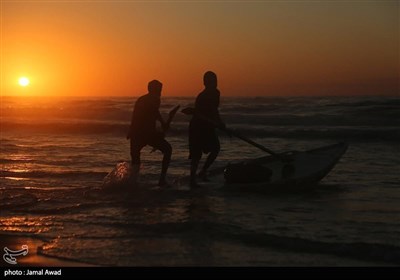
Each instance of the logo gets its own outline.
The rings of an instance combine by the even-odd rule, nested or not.
[[[28,253],[28,246],[26,245],[22,245],[22,249],[20,250],[16,250],[16,251],[8,249],[7,247],[4,247],[5,254],[3,256],[4,261],[5,261],[9,264],[15,265],[16,263],[17,265],[17,259],[14,257],[22,256],[20,255],[26,256]]]

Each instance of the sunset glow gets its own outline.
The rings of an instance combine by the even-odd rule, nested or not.
[[[89,95],[94,96],[139,95],[145,93],[148,80],[157,79],[164,83],[164,95],[194,96],[202,87],[202,74],[209,69],[218,74],[222,95],[268,96],[331,95],[393,95],[399,93],[399,1],[393,1],[173,1],[72,1],[2,1],[2,84],[1,95],[19,95],[15,79],[21,69],[36,74],[35,87],[30,94],[37,95]]]
[[[19,78],[18,82],[20,86],[24,87],[28,86],[30,82],[28,78],[26,77],[22,77],[20,78]]]

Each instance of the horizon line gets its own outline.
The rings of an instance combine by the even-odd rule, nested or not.
[[[340,94],[322,95],[221,95],[221,98],[297,98],[324,97],[400,97],[400,93],[396,94],[387,94],[383,93],[381,94],[362,94],[344,95]],[[35,94],[27,95],[0,95],[0,98],[18,97],[23,98],[37,97],[56,98],[76,97],[89,98],[137,98],[148,93],[136,95],[78,95],[46,95]],[[196,95],[191,96],[185,95],[161,95],[161,98],[196,98]]]

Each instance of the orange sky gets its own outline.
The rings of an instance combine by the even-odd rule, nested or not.
[[[216,2],[192,1],[150,1],[7,1],[1,0],[1,95],[140,95],[146,92],[147,81],[157,78],[164,83],[163,95],[196,95],[202,88],[202,75],[207,70],[214,70],[219,76],[221,94],[226,95],[355,95],[364,94],[388,95],[399,94],[399,1],[220,1]],[[30,78],[31,84],[25,88],[18,86],[18,79],[21,75]]]

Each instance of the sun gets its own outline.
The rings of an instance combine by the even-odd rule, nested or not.
[[[18,81],[19,85],[23,87],[24,87],[28,86],[30,82],[28,78],[26,77],[20,77]]]

